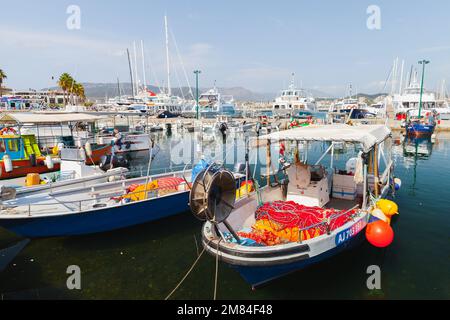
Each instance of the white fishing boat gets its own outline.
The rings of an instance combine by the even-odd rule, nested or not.
[[[110,231],[153,221],[189,211],[188,203],[191,181],[196,169],[188,170],[186,165],[182,170],[128,179],[122,179],[119,170],[98,176],[94,175],[79,179],[64,181],[39,187],[22,192],[16,193],[9,188],[1,189],[0,226],[18,235],[31,238],[82,235]],[[245,176],[237,172],[234,176],[237,184]],[[120,176],[111,180],[111,176]],[[107,178],[107,182],[98,180]]]
[[[315,99],[303,89],[297,89],[295,85],[294,74],[292,74],[292,80],[290,85],[288,89],[282,90],[280,96],[276,97],[272,105],[273,115],[278,116],[292,116],[296,115],[300,111],[305,111],[316,112],[316,106]]]
[[[313,164],[309,163],[307,150],[300,163],[298,153],[293,164],[282,167],[286,177],[273,184],[269,179],[277,172],[272,170],[271,158],[268,150],[266,162],[268,180],[265,187],[259,188],[255,179],[256,190],[235,201],[236,188],[231,175],[225,169],[210,167],[199,174],[193,184],[190,196],[190,207],[196,218],[206,221],[201,231],[203,245],[209,253],[236,269],[248,283],[255,287],[282,276],[327,258],[351,247],[359,242],[379,199],[385,198],[390,189],[393,176],[393,163],[389,155],[390,145],[390,131],[387,127],[379,125],[350,126],[343,125],[315,125],[277,132],[259,138],[254,146],[284,144],[292,143],[295,150],[297,143],[303,142],[307,145],[316,142],[327,142],[331,145]],[[337,170],[333,155],[335,143],[354,143],[360,151],[357,157],[348,160],[344,170]],[[328,167],[320,163],[331,152],[331,161]]]

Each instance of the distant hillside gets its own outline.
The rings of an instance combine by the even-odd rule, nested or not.
[[[219,91],[224,95],[232,95],[236,101],[271,101],[276,97],[278,93],[268,92],[264,93],[254,92],[248,89],[241,87],[232,87],[228,88],[219,88]],[[106,96],[109,98],[118,96],[118,87],[117,83],[83,83],[87,97],[92,100],[104,100]],[[190,97],[188,86],[180,88],[173,88],[171,92],[175,95],[180,96]],[[131,83],[120,83],[120,90],[122,95],[131,95]],[[314,97],[331,97],[328,94],[315,90],[309,90]],[[158,87],[150,85],[149,84],[148,89],[157,93],[159,92]],[[199,88],[200,93],[207,91],[210,88]],[[51,89],[56,89],[56,87],[51,88],[45,88],[42,90]],[[194,95],[195,95],[195,88],[191,88]]]

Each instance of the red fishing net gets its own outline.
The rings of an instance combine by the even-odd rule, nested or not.
[[[325,209],[318,207],[310,207],[298,204],[292,201],[274,201],[276,202],[266,203],[258,208],[255,214],[256,222],[252,227],[252,231],[248,233],[241,232],[240,236],[248,238],[265,245],[273,245],[287,242],[311,239],[338,228],[351,220],[351,216],[356,210],[349,211],[345,214],[341,211],[333,209]],[[322,224],[319,223],[326,222]]]

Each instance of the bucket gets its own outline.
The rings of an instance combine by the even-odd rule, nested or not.
[[[30,173],[26,175],[25,185],[28,186],[32,186],[39,185],[40,183],[40,175],[37,173]]]

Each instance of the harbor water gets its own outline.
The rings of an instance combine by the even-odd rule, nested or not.
[[[402,187],[395,195],[395,200],[400,209],[400,215],[393,220],[394,242],[388,248],[378,249],[365,242],[356,248],[325,261],[272,282],[253,291],[236,271],[221,262],[219,266],[217,295],[218,299],[417,299],[425,297],[431,299],[450,299],[450,293],[450,195],[450,170],[449,166],[450,146],[450,135],[440,132],[434,142],[423,140],[404,141],[398,137],[392,148],[396,175],[402,179]],[[85,236],[31,240],[0,274],[0,299],[164,299],[180,281],[202,250],[200,242],[200,230],[202,223],[187,213],[162,220],[117,231]],[[173,295],[172,299],[209,299],[213,297],[215,273],[215,258],[205,254],[187,279]],[[153,170],[161,172],[173,169],[170,152],[171,146],[178,137],[165,133],[157,133],[156,140],[158,147],[152,166]],[[72,265],[80,266],[82,290],[68,290],[66,283],[68,277],[67,268]],[[371,290],[367,288],[368,266],[379,265],[381,272],[381,290]],[[132,170],[145,173],[148,161],[148,152],[133,155],[130,159]],[[10,252],[5,249],[22,240],[4,230],[0,230],[0,253]],[[216,137],[207,142],[224,150],[220,137]],[[336,161],[343,160],[336,154]]]

